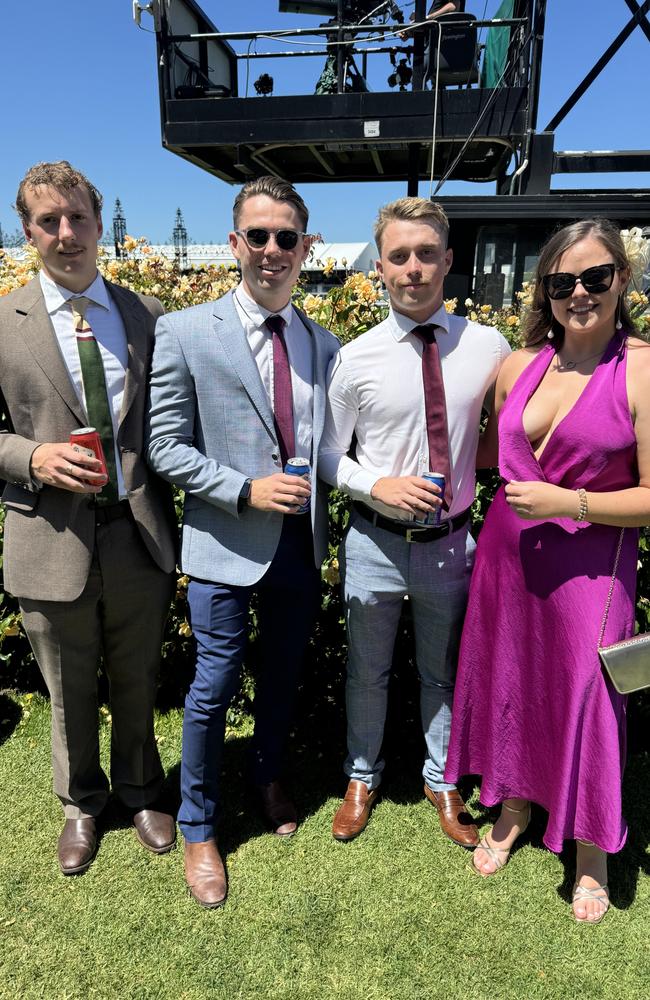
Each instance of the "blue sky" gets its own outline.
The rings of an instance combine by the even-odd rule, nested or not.
[[[170,239],[176,208],[182,209],[190,239],[199,242],[225,242],[235,189],[161,148],[154,36],[134,25],[130,0],[3,0],[0,13],[3,77],[2,155],[0,159],[0,223],[5,232],[12,232],[18,224],[12,207],[17,184],[26,169],[36,161],[67,158],[86,173],[105,195],[105,225],[109,225],[116,196],[122,200],[130,235],[146,235],[153,243]],[[638,27],[618,54],[556,132],[556,149],[630,149],[647,147],[647,74],[650,44]],[[625,0],[548,0],[539,124],[544,125],[630,17]],[[406,193],[406,184],[304,184],[300,189],[311,209],[311,228],[333,241],[368,240],[378,205]],[[201,6],[222,31],[316,25],[320,19],[279,13],[277,0],[226,3],[221,0],[198,0]],[[558,176],[554,186],[650,187],[648,174],[596,175],[589,178]],[[291,60],[287,88],[302,70],[311,82],[317,75],[318,60]],[[468,0],[466,9],[479,16],[494,13],[500,0]],[[266,68],[277,78],[282,75],[277,60],[263,67],[261,59],[254,64],[256,75]],[[468,190],[450,182],[442,191],[443,195]],[[487,194],[491,187],[473,185],[471,189]],[[143,28],[152,28],[151,18],[143,14]],[[420,194],[428,195],[428,183],[421,183]]]

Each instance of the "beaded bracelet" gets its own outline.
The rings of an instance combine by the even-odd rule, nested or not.
[[[588,507],[587,494],[584,488],[578,488],[576,492],[577,492],[579,500],[579,511],[575,518],[576,521],[585,521],[588,511]]]

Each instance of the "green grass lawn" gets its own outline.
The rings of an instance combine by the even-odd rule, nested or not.
[[[650,754],[637,752],[630,760],[626,780],[626,812],[630,827],[629,845],[611,862],[612,910],[598,927],[575,926],[567,904],[573,877],[573,856],[558,858],[541,847],[543,817],[539,810],[507,869],[492,879],[482,880],[468,871],[470,855],[443,838],[434,811],[421,795],[417,738],[412,752],[392,760],[380,802],[364,835],[350,844],[336,843],[330,835],[331,818],[344,783],[340,770],[343,737],[340,727],[327,727],[295,743],[294,795],[304,819],[295,837],[285,843],[266,833],[243,791],[247,729],[231,735],[225,754],[227,804],[220,839],[227,858],[231,890],[224,910],[203,911],[184,892],[181,849],[160,857],[145,852],[120,817],[110,810],[96,860],[84,876],[66,879],[58,873],[55,846],[63,815],[52,794],[49,754],[49,705],[42,697],[0,694],[0,791],[0,997],[14,1000],[84,998],[222,998],[226,1000],[335,1000],[500,1000],[504,998],[644,998],[650,996]],[[168,800],[176,800],[181,736],[180,711],[158,715],[156,727],[168,779]],[[479,805],[476,787],[470,797],[484,830],[491,818]],[[110,725],[102,716],[103,754],[108,748]]]

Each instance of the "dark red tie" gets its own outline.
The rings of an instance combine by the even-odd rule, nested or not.
[[[266,323],[273,336],[273,409],[275,426],[279,444],[283,468],[286,464],[288,459],[295,456],[295,447],[294,424],[291,373],[284,333],[285,321],[280,315],[272,315],[267,318]]]
[[[444,473],[446,479],[444,509],[448,510],[452,499],[448,430],[445,394],[438,347],[435,335],[435,327],[429,324],[414,327],[411,332],[421,339],[423,344],[422,365],[422,372],[429,452],[429,471]]]

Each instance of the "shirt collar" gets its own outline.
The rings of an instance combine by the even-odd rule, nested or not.
[[[425,324],[418,323],[414,320],[390,307],[391,331],[394,338],[398,342],[406,338],[413,330],[417,326],[428,324],[434,325],[446,333],[449,333],[449,316],[443,303],[425,322]]]
[[[51,315],[55,313],[71,299],[82,295],[86,297],[93,303],[110,311],[111,305],[107,288],[101,275],[97,272],[94,281],[82,292],[74,292],[54,282],[41,270],[39,274],[39,278],[47,312]]]
[[[265,322],[268,317],[274,315],[278,315],[283,318],[287,328],[290,324],[293,313],[293,307],[290,300],[283,309],[273,311],[265,308],[256,302],[244,289],[240,283],[235,290],[234,294],[240,306],[254,327],[266,330]]]

